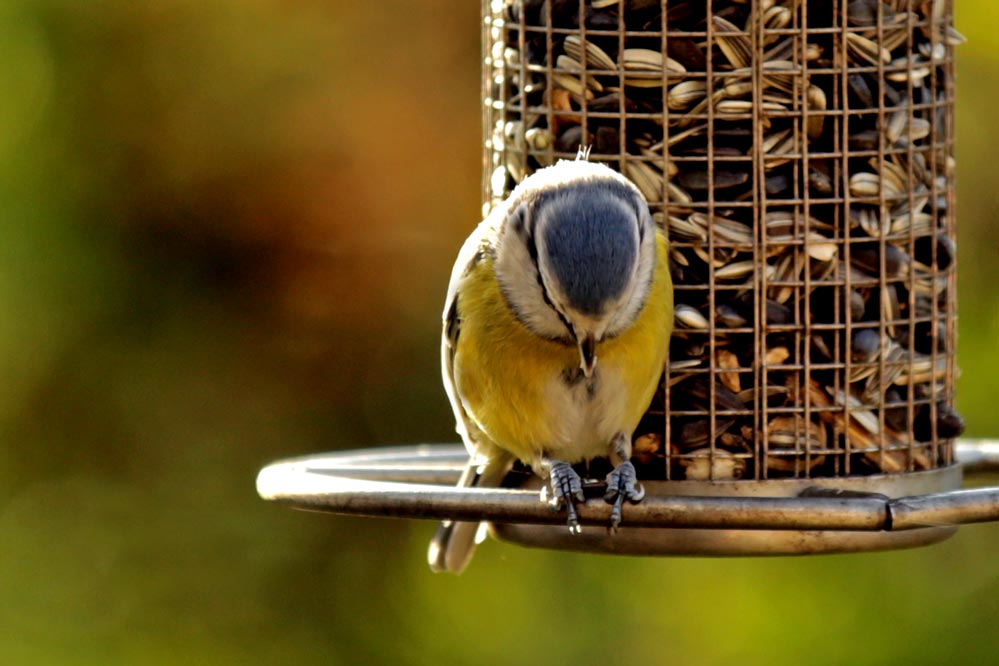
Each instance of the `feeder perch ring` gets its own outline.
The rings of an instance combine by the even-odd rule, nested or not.
[[[564,516],[538,501],[539,479],[519,488],[459,488],[454,485],[468,458],[461,445],[419,445],[321,454],[278,461],[263,468],[256,479],[259,496],[305,510],[368,516],[486,521],[495,537],[523,545],[581,551],[645,555],[770,555],[866,551],[912,547],[943,541],[962,524],[999,521],[999,486],[958,490],[962,475],[999,471],[999,441],[967,440],[957,444],[958,465],[901,475],[748,481],[643,481],[648,493],[642,503],[624,506],[622,528],[609,535],[610,506],[595,498],[577,506],[583,534],[571,536],[564,526]]]

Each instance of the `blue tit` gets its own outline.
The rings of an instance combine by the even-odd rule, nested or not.
[[[581,478],[571,465],[598,457],[607,457],[615,467],[606,480],[614,527],[620,520],[622,499],[638,502],[644,495],[630,460],[632,435],[656,391],[665,364],[673,317],[673,299],[666,238],[653,222],[645,199],[632,182],[605,166],[579,159],[559,162],[528,177],[476,229],[462,247],[452,273],[444,309],[442,345],[443,382],[471,460],[458,485],[465,487],[497,487],[517,459],[549,481],[541,497],[566,511],[570,531],[579,532],[575,503],[584,501]],[[461,572],[475,547],[478,524],[445,521],[431,543],[428,555],[433,570]]]

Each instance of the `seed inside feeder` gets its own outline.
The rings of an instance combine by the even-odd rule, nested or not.
[[[655,219],[670,236],[676,308],[668,374],[637,434],[640,472],[649,478],[750,479],[892,473],[934,468],[951,463],[951,441],[964,425],[952,408],[954,368],[953,47],[964,40],[952,27],[948,4],[868,0],[819,4],[788,0],[761,3],[715,0],[707,16],[703,3],[609,0],[584,3],[494,0],[488,7],[485,90],[487,207],[499,202],[528,174],[559,159],[573,159],[581,145],[632,180],[647,199]]]

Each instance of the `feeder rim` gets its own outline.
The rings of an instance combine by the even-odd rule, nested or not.
[[[539,502],[536,490],[497,488],[458,488],[453,485],[456,475],[468,460],[462,445],[421,445],[364,449],[291,458],[268,464],[257,476],[257,491],[263,499],[286,504],[298,509],[352,515],[533,524],[561,524],[565,517]],[[999,486],[891,498],[875,493],[842,492],[827,486],[832,479],[823,479],[823,485],[793,497],[682,496],[650,493],[640,504],[624,506],[622,525],[634,527],[675,528],[864,531],[893,531],[999,521]],[[957,460],[970,473],[999,471],[999,440],[963,440],[956,445]],[[590,500],[577,506],[581,525],[608,525],[611,507],[600,500]]]

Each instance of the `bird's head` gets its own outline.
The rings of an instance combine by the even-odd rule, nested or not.
[[[504,214],[506,226],[497,257],[496,274],[505,295],[518,319],[530,330],[539,336],[577,345],[580,356],[580,366],[586,376],[592,375],[597,360],[599,343],[626,330],[636,318],[647,298],[656,262],[655,229],[644,198],[633,184],[607,167],[583,161],[558,163],[531,176],[513,193]]]

